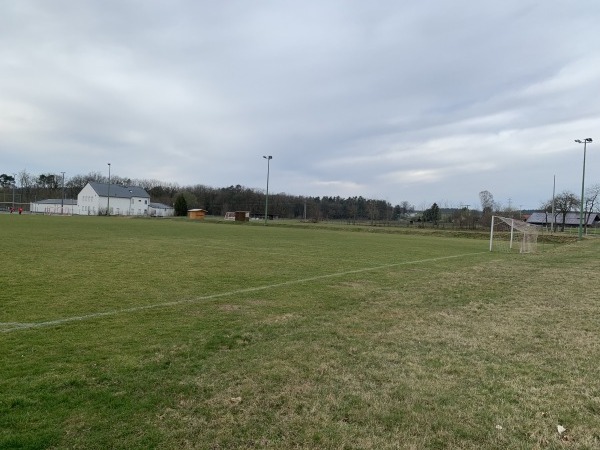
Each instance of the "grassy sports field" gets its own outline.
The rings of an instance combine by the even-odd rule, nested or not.
[[[537,255],[488,253],[486,240],[399,233],[355,232],[314,227],[282,227],[125,218],[20,216],[0,214],[3,263],[0,272],[0,448],[162,449],[289,448],[364,449],[411,448],[600,448],[600,279],[598,272],[600,239],[549,247]]]

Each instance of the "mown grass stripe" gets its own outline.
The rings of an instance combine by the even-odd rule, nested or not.
[[[121,314],[129,313],[158,308],[164,308],[188,303],[192,303],[235,295],[254,292],[308,282],[354,274],[380,270],[395,267],[407,265],[427,263],[478,255],[489,252],[475,252],[456,255],[430,258],[412,261],[408,261],[396,263],[363,268],[321,275],[295,280],[254,287],[219,293],[188,299],[154,304],[88,314],[41,322],[25,323],[10,322],[8,323],[0,323],[0,327],[5,326],[9,327],[0,330],[5,333],[53,326],[65,324],[71,322],[83,321]]]

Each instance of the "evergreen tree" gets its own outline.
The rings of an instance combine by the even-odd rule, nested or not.
[[[174,206],[175,214],[177,216],[185,216],[187,215],[187,211],[188,209],[186,200],[183,194],[179,194],[176,198]]]
[[[439,207],[436,203],[432,203],[434,204],[428,209],[423,212],[423,220],[426,222],[433,222],[436,226],[441,216],[440,212]]]

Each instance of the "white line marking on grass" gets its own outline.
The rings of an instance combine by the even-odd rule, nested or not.
[[[489,252],[485,251],[483,252],[478,252],[403,262],[351,270],[347,271],[315,276],[307,278],[242,289],[214,294],[195,298],[134,307],[63,318],[49,321],[28,323],[8,322],[0,323],[0,332],[8,332],[47,327],[73,322],[81,321],[127,313],[136,312],[151,309],[168,307],[197,302],[246,293],[254,292],[313,281],[378,270],[394,267],[453,259],[469,256],[477,255]]]

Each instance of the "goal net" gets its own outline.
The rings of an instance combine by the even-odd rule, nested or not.
[[[491,221],[490,240],[490,251],[505,252],[534,253],[537,251],[537,240],[541,227],[534,225],[515,219],[497,216],[493,216]]]

